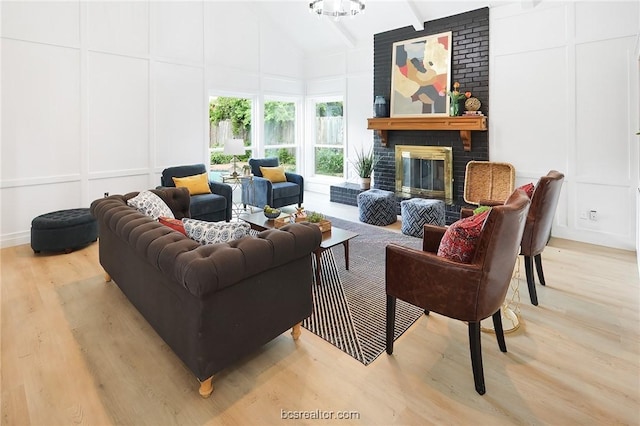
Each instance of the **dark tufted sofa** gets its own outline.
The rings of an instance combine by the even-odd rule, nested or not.
[[[111,278],[156,331],[196,376],[200,382],[200,394],[206,397],[212,393],[212,378],[214,374],[293,327],[294,339],[299,333],[299,324],[312,312],[312,280],[311,253],[319,247],[321,235],[318,227],[308,224],[290,224],[278,230],[269,230],[231,242],[204,246],[138,212],[126,204],[126,200],[135,196],[137,192],[95,200],[91,205],[91,212],[99,224],[99,260],[107,275],[108,282]],[[189,192],[184,188],[168,188],[161,190],[151,190],[164,200],[178,219],[189,216]]]

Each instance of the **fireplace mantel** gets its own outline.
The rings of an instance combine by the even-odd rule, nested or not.
[[[381,140],[383,147],[387,147],[388,141],[387,130],[423,130],[427,131],[440,130],[450,130],[459,131],[465,151],[471,151],[471,131],[487,131],[487,116],[468,116],[448,117],[402,117],[380,118],[368,118],[368,129],[376,130]]]

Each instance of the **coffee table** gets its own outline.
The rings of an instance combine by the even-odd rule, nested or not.
[[[316,271],[315,269],[316,282],[319,286],[321,283],[321,255],[324,251],[340,244],[344,246],[345,262],[345,269],[349,271],[349,240],[360,234],[332,226],[331,230],[322,233],[322,241],[319,248],[314,251],[316,262]],[[262,231],[274,228],[274,220],[270,220],[264,216],[263,212],[261,211],[256,213],[239,215],[241,219],[250,224],[251,228],[257,231]],[[282,214],[281,217],[286,217],[286,214]]]

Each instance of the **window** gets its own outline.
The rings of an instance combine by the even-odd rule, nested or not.
[[[278,157],[280,165],[284,166],[286,171],[294,172],[298,171],[297,165],[296,120],[296,102],[285,100],[265,100],[264,107],[264,135],[265,157]]]
[[[344,177],[344,135],[343,102],[341,98],[332,98],[334,99],[318,100],[313,101],[315,113],[314,118],[313,140],[314,146],[314,174],[317,176],[340,177]]]
[[[224,154],[225,141],[231,139],[243,139],[246,149],[246,154],[237,156],[238,160],[237,166],[240,168],[248,163],[252,150],[251,132],[252,116],[252,98],[214,96],[209,100],[210,140],[209,144],[210,152],[210,170],[225,173],[233,171],[233,156]]]

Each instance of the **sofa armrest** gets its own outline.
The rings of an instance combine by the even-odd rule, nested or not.
[[[273,205],[273,187],[271,181],[262,177],[254,176],[253,179],[253,186],[254,196],[253,205],[261,208],[265,205]],[[248,204],[249,199],[245,200],[243,197],[243,203]]]
[[[495,206],[504,205],[505,201],[506,200],[494,200],[483,199],[479,200],[479,206],[487,206],[491,207]]]
[[[300,175],[295,173],[289,172],[285,172],[285,175],[288,182],[291,182],[297,184],[303,188],[304,186],[304,178]]]
[[[228,223],[232,218],[233,200],[233,190],[231,186],[227,184],[209,180],[209,186],[212,193],[223,196],[227,202],[225,217],[225,219]]]
[[[423,251],[433,253],[437,253],[441,240],[447,228],[428,224],[425,224],[423,230],[424,228],[423,239]]]
[[[294,173],[288,172],[286,172],[285,175],[286,177],[288,182],[294,183],[300,186],[300,190],[298,204],[300,206],[302,205],[304,196],[304,179],[302,175]]]

